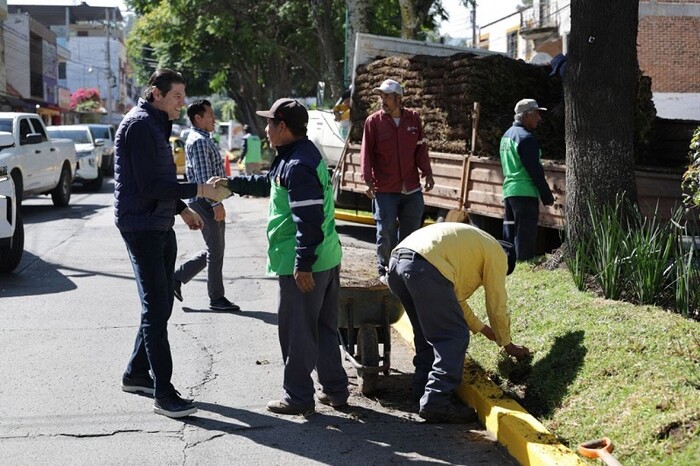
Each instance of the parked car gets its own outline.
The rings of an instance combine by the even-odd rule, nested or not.
[[[172,136],[169,139],[172,151],[173,156],[173,160],[176,166],[176,171],[177,175],[182,175],[186,180],[185,165],[185,143],[180,137]]]
[[[102,139],[104,142],[102,154],[102,170],[105,175],[113,175],[114,171],[114,149],[115,129],[113,125],[103,124],[87,124],[94,140]]]
[[[0,273],[8,273],[14,270],[18,265],[23,254],[24,238],[24,230],[16,195],[14,183],[9,175],[6,166],[0,166]]]
[[[87,125],[62,125],[58,126],[48,126],[47,128],[50,138],[55,139],[71,139],[75,145],[77,162],[76,166],[75,181],[82,183],[85,188],[90,191],[99,191],[103,183],[102,160],[102,148],[106,142],[102,139],[94,139]]]
[[[60,207],[68,205],[71,197],[71,184],[73,180],[76,163],[75,145],[70,141],[53,141],[49,139],[43,120],[36,114],[30,113],[0,112],[0,166],[6,166],[15,186],[17,205],[21,205],[24,196],[34,194],[50,194],[54,205]]]

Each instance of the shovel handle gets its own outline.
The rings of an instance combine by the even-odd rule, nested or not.
[[[603,449],[599,450],[598,451],[598,458],[602,460],[607,466],[622,466],[620,462],[611,454],[607,451]]]

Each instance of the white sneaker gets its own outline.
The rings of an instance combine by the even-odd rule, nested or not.
[[[380,275],[379,277],[379,281],[383,284],[387,286],[388,286],[388,279],[387,275]]]

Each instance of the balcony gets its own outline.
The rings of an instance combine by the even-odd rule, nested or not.
[[[559,16],[559,10],[557,2],[543,1],[534,1],[533,7],[521,12],[521,17],[520,34],[522,38],[536,41],[550,38],[557,35],[560,21]]]

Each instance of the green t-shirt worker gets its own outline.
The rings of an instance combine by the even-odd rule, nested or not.
[[[311,373],[315,369],[323,391],[316,396],[321,403],[337,407],[345,405],[349,396],[347,375],[343,367],[337,339],[339,277],[342,252],[339,238],[335,228],[332,184],[328,170],[318,149],[306,136],[308,114],[305,107],[294,99],[278,99],[269,110],[255,112],[267,120],[266,134],[271,144],[277,151],[268,175],[240,175],[227,179],[228,190],[241,195],[270,196],[267,230],[268,246],[267,274],[279,276],[280,296],[278,311],[278,331],[284,364],[283,395],[281,399],[271,401],[266,405],[269,411],[280,414],[306,414],[315,411],[315,389]]]
[[[255,174],[259,174],[261,171],[262,162],[261,145],[260,137],[252,133],[252,130],[247,124],[243,127],[245,134],[243,138],[240,161],[244,163],[245,171],[245,175]]]
[[[516,104],[514,122],[511,128],[506,131],[500,142],[500,155],[504,178],[503,191],[505,214],[503,225],[503,239],[515,245],[517,260],[521,261],[533,258],[535,254],[539,211],[539,198],[545,206],[553,205],[554,201],[552,193],[546,181],[540,159],[541,152],[539,143],[532,133],[541,120],[540,111],[546,111],[534,99],[523,99]]]

